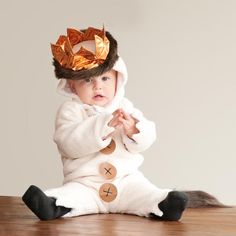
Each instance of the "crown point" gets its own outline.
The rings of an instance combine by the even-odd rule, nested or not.
[[[83,34],[82,32],[75,29],[69,28],[67,30],[67,35],[69,39],[69,40],[71,43],[72,47],[77,44],[83,40]]]

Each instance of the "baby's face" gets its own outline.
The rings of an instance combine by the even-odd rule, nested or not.
[[[116,91],[116,72],[115,70],[111,70],[99,76],[87,79],[79,80],[69,80],[69,84],[72,91],[79,96],[80,100],[85,104],[102,106],[102,107],[106,105],[110,102],[111,102],[115,95]]]

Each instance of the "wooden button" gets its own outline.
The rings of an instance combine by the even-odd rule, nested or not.
[[[115,167],[111,164],[107,162],[103,162],[105,163],[101,163],[99,167],[99,171],[102,176],[106,179],[111,179],[115,177],[117,173],[117,171]]]
[[[106,202],[110,202],[114,200],[116,198],[117,194],[117,189],[114,184],[108,183],[106,183],[102,185],[99,190],[99,195],[102,200]]]
[[[116,147],[115,141],[112,139],[109,145],[106,147],[100,150],[101,153],[105,154],[109,154],[113,153]]]

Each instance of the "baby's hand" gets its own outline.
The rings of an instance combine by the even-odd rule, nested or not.
[[[124,129],[126,135],[130,138],[132,138],[132,135],[135,134],[139,133],[139,131],[136,127],[136,123],[139,121],[133,117],[128,113],[121,109],[119,109],[121,114],[122,115],[118,116],[118,120],[122,125]]]
[[[122,109],[117,109],[114,113],[113,111],[113,116],[112,120],[108,123],[108,126],[113,127],[116,129],[122,127],[124,128],[125,133],[128,137],[132,139],[132,135],[138,133],[139,133],[139,131],[136,127],[136,123],[139,121],[133,117]],[[112,135],[112,134],[114,131],[106,137],[107,138]]]
[[[112,113],[113,117],[108,124],[109,127],[113,127],[115,130],[121,127],[122,125],[123,124],[119,121],[119,117],[123,116],[120,109],[117,109],[116,111]],[[106,139],[110,137],[115,131],[113,131],[113,132],[109,134],[109,135],[102,139]]]
[[[122,112],[121,114],[121,109],[117,109],[116,111],[112,113],[113,117],[112,119],[108,124],[108,126],[113,127],[116,129],[120,127],[122,125],[120,121],[119,122],[119,118],[123,116]]]

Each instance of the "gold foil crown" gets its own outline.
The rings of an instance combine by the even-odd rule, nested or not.
[[[104,62],[107,57],[109,50],[110,43],[105,34],[104,26],[102,30],[100,30],[95,28],[89,27],[84,33],[80,31],[74,29],[68,28],[67,31],[67,36],[63,35],[59,36],[58,40],[57,40],[56,44],[51,44],[52,53],[55,59],[59,62],[62,67],[74,70],[74,71],[84,69],[91,69],[100,65]],[[72,49],[75,45],[85,41],[89,41],[90,40],[94,40],[96,49],[94,53],[88,50],[82,46],[78,51],[74,53]]]

